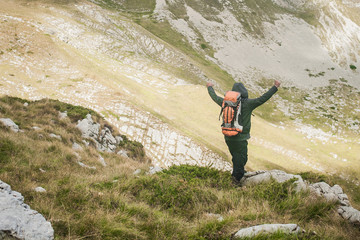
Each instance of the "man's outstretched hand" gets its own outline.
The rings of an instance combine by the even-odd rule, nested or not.
[[[274,83],[274,87],[275,85],[278,89],[279,88],[281,83],[279,81],[275,80]]]
[[[212,86],[210,87],[214,86],[214,84],[210,82],[209,82],[205,85],[208,87],[209,87]]]

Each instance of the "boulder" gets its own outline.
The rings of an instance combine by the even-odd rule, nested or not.
[[[91,115],[89,114],[87,114],[86,118],[80,121],[79,119],[77,126],[76,124],[76,126],[81,132],[82,133],[82,137],[86,138],[90,138],[97,139],[99,134],[100,126],[101,125],[93,121]]]
[[[254,185],[258,184],[262,182],[270,181],[272,179],[280,183],[285,182],[291,179],[295,178],[297,180],[294,182],[296,186],[295,190],[298,192],[306,189],[307,187],[300,175],[297,175],[289,174],[283,171],[277,170],[271,170],[269,171],[265,171],[247,172],[241,180],[241,185],[244,186]]]
[[[48,135],[52,138],[55,138],[59,140],[63,140],[62,139],[60,135],[57,135],[53,133],[52,133]]]
[[[12,191],[10,186],[0,180],[0,238],[11,238],[31,240],[50,240],[54,239],[54,231],[50,223],[40,214],[36,211],[31,209],[28,205],[24,203],[24,199],[22,195],[16,191]]]
[[[332,187],[326,183],[324,182],[317,182],[319,183],[310,184],[309,187],[310,191],[318,195],[319,196],[323,197],[328,201],[339,201],[341,205],[346,206],[350,206],[350,203],[346,194],[344,194],[342,189],[339,185],[335,185]]]
[[[103,127],[105,128],[101,130],[98,141],[98,150],[103,151],[114,152],[116,148],[117,141],[116,140],[113,136],[110,129],[106,127]]]
[[[348,220],[351,223],[356,225],[360,227],[360,211],[350,206],[340,206],[338,210],[338,212],[343,218]]]
[[[0,122],[2,122],[5,126],[10,128],[11,130],[15,132],[19,132],[19,126],[13,122],[10,118],[0,118]]]
[[[118,141],[112,134],[111,130],[107,127],[101,128],[100,124],[93,121],[91,116],[92,115],[88,114],[85,119],[81,120],[82,121],[79,120],[77,125],[75,126],[81,131],[83,139],[84,138],[88,138],[94,140],[97,150],[103,152],[115,152]]]
[[[234,237],[242,238],[247,237],[254,237],[259,234],[269,234],[276,233],[278,230],[287,234],[292,234],[299,233],[303,230],[296,224],[265,224],[263,225],[259,225],[242,229],[237,232]]]

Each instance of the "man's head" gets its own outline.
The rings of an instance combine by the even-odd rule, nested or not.
[[[235,83],[233,86],[232,91],[240,92],[241,93],[241,97],[244,98],[248,98],[248,92],[244,85],[241,83]]]

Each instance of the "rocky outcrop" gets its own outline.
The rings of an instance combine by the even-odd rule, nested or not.
[[[268,181],[272,179],[276,180],[276,181],[281,183],[289,180],[294,178],[297,179],[294,183],[296,184],[296,191],[298,191],[305,190],[307,187],[302,178],[300,175],[297,175],[289,174],[283,171],[277,170],[272,170],[268,171],[263,171],[249,172],[245,173],[245,174],[241,182],[243,186],[254,185],[258,184],[259,183]]]
[[[82,137],[91,139],[95,142],[97,150],[103,152],[115,152],[116,147],[119,142],[118,141],[122,138],[115,138],[112,134],[111,130],[107,127],[101,128],[100,124],[93,121],[91,115],[87,114],[86,118],[80,121],[79,119],[77,126],[76,124],[76,126],[82,133]]]
[[[259,225],[242,229],[237,232],[234,236],[234,237],[239,238],[250,237],[250,238],[255,236],[259,234],[271,234],[280,231],[287,234],[292,234],[299,233],[303,230],[296,224],[266,224],[262,225]]]
[[[360,211],[350,206],[340,206],[338,210],[338,212],[343,218],[348,220],[351,223],[360,227]]]
[[[2,122],[5,126],[10,128],[13,132],[19,132],[19,126],[12,121],[11,119],[7,118],[0,118],[0,122]]]
[[[281,183],[289,180],[294,178],[297,179],[293,182],[296,184],[295,190],[298,191],[309,190],[313,193],[321,197],[323,197],[328,201],[337,201],[341,204],[338,209],[338,213],[345,219],[349,220],[353,224],[360,226],[360,210],[355,209],[351,206],[347,195],[343,192],[342,188],[338,185],[331,186],[324,182],[320,182],[311,184],[304,182],[301,176],[299,175],[288,174],[288,173],[278,170],[271,170],[269,171],[265,171],[247,172],[241,180],[241,185],[244,186],[255,185],[260,183],[270,181],[272,178],[276,181]]]
[[[35,240],[52,240],[54,237],[54,231],[50,223],[40,214],[36,211],[31,209],[28,205],[24,203],[24,199],[22,195],[18,192],[12,191],[10,186],[0,180],[0,238],[18,239]]]
[[[344,193],[342,188],[338,185],[334,185],[333,187],[324,182],[320,182],[318,183],[310,184],[309,189],[316,194],[323,197],[328,201],[337,201],[341,204],[340,205],[338,209],[338,212],[343,218],[347,220],[351,223],[360,227],[360,211],[352,207],[349,201],[348,196]]]
[[[350,201],[349,203],[348,197],[343,191],[341,187],[339,185],[335,185],[332,187],[326,183],[324,182],[320,182],[318,183],[310,184],[309,187],[310,190],[319,196],[323,196],[326,200],[331,201],[339,201],[342,206],[350,206]]]

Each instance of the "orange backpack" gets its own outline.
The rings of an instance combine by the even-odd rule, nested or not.
[[[241,94],[238,92],[232,91],[228,91],[225,95],[222,105],[221,111],[219,117],[219,121],[222,114],[222,116],[223,122],[221,126],[222,128],[222,133],[226,136],[234,136],[238,134],[240,132],[242,132],[243,126],[239,125],[239,124],[238,120],[241,113],[241,100],[240,102]]]

